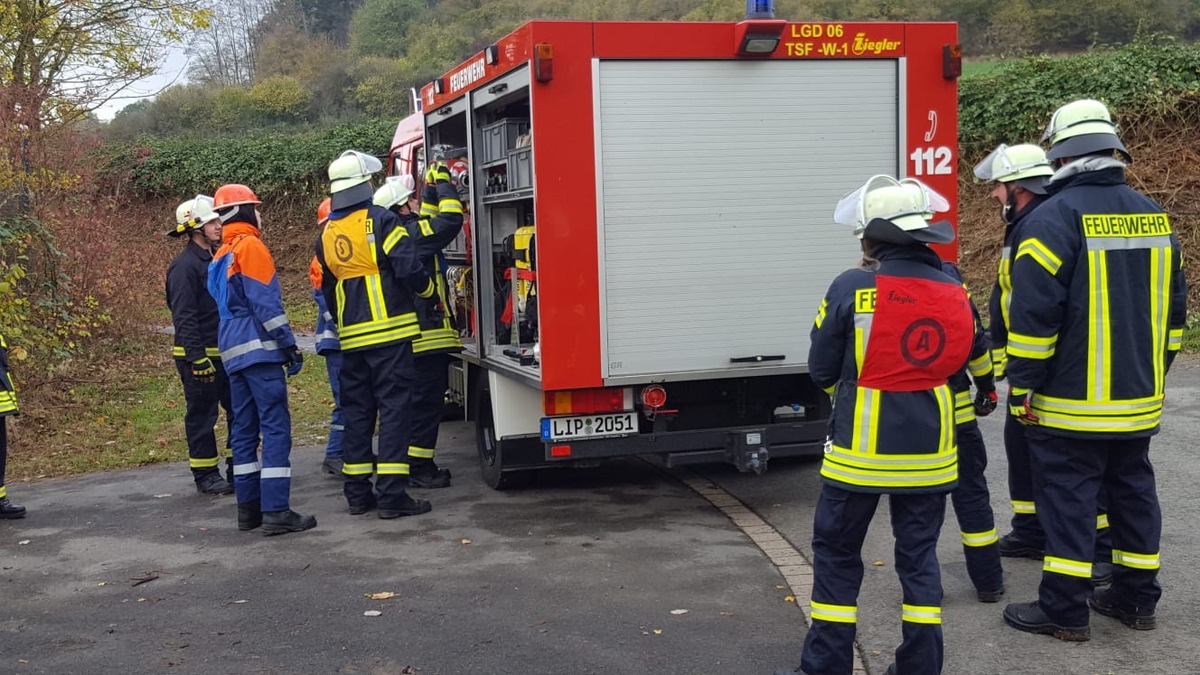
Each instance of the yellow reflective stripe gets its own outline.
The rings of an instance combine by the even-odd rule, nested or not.
[[[377,475],[409,475],[409,463],[377,463],[376,468]]]
[[[417,294],[420,298],[425,299],[429,298],[435,293],[436,287],[432,278],[431,277],[425,290]]]
[[[1162,355],[1166,348],[1166,335],[1168,327],[1167,315],[1165,305],[1169,300],[1169,291],[1166,278],[1166,267],[1163,263],[1163,247],[1149,248],[1151,282],[1149,291],[1151,326],[1151,335],[1149,359],[1153,367],[1155,393],[1163,392],[1165,384],[1165,361]],[[1170,247],[1165,250],[1170,256]]]
[[[1126,432],[1152,429],[1160,423],[1162,411],[1162,396],[1154,396],[1137,399],[1088,401],[1049,397],[1034,393],[1030,405],[1040,418],[1039,425],[1068,430],[1100,432]]]
[[[1036,514],[1036,510],[1035,503],[1031,501],[1026,501],[1012,500],[1011,504],[1014,514],[1023,515],[1032,515]]]
[[[412,339],[419,335],[419,328],[414,324],[408,327],[376,332],[352,338],[340,338],[340,350],[345,351],[371,346]]]
[[[1001,297],[1000,304],[1003,326],[1011,326],[1010,317],[1011,300],[1012,294],[1011,265],[1010,257],[1011,253],[1011,247],[1005,246],[1002,250],[1002,257],[999,264],[998,273],[998,281],[1001,291]]]
[[[371,475],[374,471],[374,463],[344,463],[342,471],[344,475]]]
[[[417,321],[415,312],[410,312],[380,320],[362,322],[343,327],[340,331],[340,335],[342,338],[355,336],[379,330],[412,325],[416,325]]]
[[[1006,346],[1000,346],[992,350],[993,373],[996,378],[1002,378],[1006,376],[1007,357]]]
[[[993,373],[993,367],[990,355],[986,352],[976,358],[971,360],[969,364],[969,368],[972,375],[976,377],[980,377]]]
[[[0,499],[2,499],[6,497],[6,486],[2,485],[0,485]]]
[[[820,472],[823,477],[848,484],[866,487],[891,488],[913,488],[934,487],[954,482],[958,477],[957,461],[952,462],[948,468],[938,472],[898,471],[893,469],[879,470],[868,470],[848,467],[835,463],[826,455]]]
[[[1043,571],[1082,578],[1090,579],[1092,572],[1092,563],[1089,561],[1078,561],[1050,556],[1046,556],[1044,559]]]
[[[942,611],[941,607],[935,606],[922,606],[902,604],[902,620],[906,622],[923,624],[938,625],[942,623]]]
[[[336,283],[335,292],[337,307],[337,319],[336,323],[338,327],[339,331],[345,330],[344,325],[344,311],[346,303],[346,299],[344,285],[344,281],[340,280]]]
[[[1112,559],[1113,563],[1126,567],[1145,570],[1155,570],[1160,568],[1160,553],[1154,553],[1147,554],[1139,553],[1135,553],[1113,549],[1112,554]]]
[[[436,216],[438,213],[438,208],[436,204],[428,202],[422,201],[420,208],[419,216],[423,218]]]
[[[1102,401],[1093,401],[1052,397],[1036,392],[1033,396],[1033,404],[1041,409],[1052,412],[1057,411],[1067,413],[1084,413],[1092,415],[1115,414],[1120,415],[1152,413],[1158,411],[1161,407],[1163,399],[1161,395],[1156,395],[1133,399],[1125,399]],[[1020,390],[1014,389],[1014,393]]]
[[[218,358],[220,357],[220,351],[218,347],[206,347],[205,350],[206,356]],[[173,346],[173,357],[186,358],[186,353],[185,348],[181,346]]]
[[[432,459],[435,454],[435,449],[431,448],[426,448],[410,445],[408,448],[408,455],[412,457],[428,459]]]
[[[1168,338],[1167,349],[1171,351],[1179,351],[1182,347],[1184,332],[1183,328],[1171,329],[1168,332]]]
[[[822,325],[827,313],[828,299],[823,299],[819,307],[814,323],[815,327],[819,329]]]
[[[431,223],[428,219],[420,219],[418,222],[418,226],[420,231],[423,236],[428,237],[433,235],[434,233]]]
[[[973,400],[969,391],[964,391],[954,393],[955,407],[955,424],[959,425],[967,423],[976,419]]]
[[[879,407],[875,404],[880,392],[872,388],[859,386],[856,391],[855,414],[851,445],[857,453],[874,454],[877,448],[877,440],[876,431],[878,424]]]
[[[838,605],[822,603],[810,601],[810,618],[813,620],[820,620],[829,622],[844,623],[856,623],[857,619],[857,606]]]
[[[940,421],[940,441],[937,455],[953,457],[956,462],[956,432],[955,413],[951,389],[946,385],[937,386],[933,391],[939,407]],[[955,469],[957,474],[957,465]]]
[[[15,391],[0,389],[0,413],[9,412],[18,410],[18,405]]]
[[[1058,335],[1045,337],[1033,336],[1009,332],[1006,350],[1009,356],[1032,359],[1048,359],[1054,355]]]
[[[832,397],[836,392],[837,387],[836,382],[835,384],[823,389],[827,394]]]
[[[462,203],[458,199],[450,198],[445,199],[441,199],[438,204],[439,210],[443,213],[450,213],[459,214],[463,213]]]
[[[972,406],[972,408],[964,409],[960,408],[956,409],[954,422],[956,426],[959,425],[966,424],[977,419],[977,417]]]
[[[898,471],[937,471],[953,465],[957,462],[956,453],[936,453],[904,454],[880,453],[864,454],[836,445],[831,445],[825,453],[826,458],[835,459],[837,464],[856,468]]]
[[[1097,530],[1108,528],[1110,526],[1107,514],[1102,513],[1097,515]]]
[[[210,458],[189,458],[189,465],[191,469],[213,468],[218,466],[219,462],[219,457],[214,457]]]
[[[962,542],[964,546],[973,547],[982,547],[998,543],[998,535],[994,528],[986,531],[974,533],[961,532]]]
[[[402,226],[397,226],[390,232],[383,245],[383,251],[385,255],[390,254],[391,250],[398,244],[401,239],[408,236],[407,230]]]
[[[363,278],[366,288],[366,294],[372,319],[379,320],[387,318],[386,304],[382,288],[382,282],[379,276],[373,274]]]
[[[1105,400],[1110,397],[1111,353],[1110,343],[1109,314],[1107,304],[1107,252],[1103,250],[1089,250],[1088,255],[1089,270],[1088,317],[1087,397],[1092,400]]]
[[[856,313],[854,317],[855,333],[855,346],[856,372],[861,373],[865,358],[865,353],[868,347],[873,320],[873,314],[869,313]]]
[[[1030,238],[1020,243],[1014,261],[1026,256],[1030,257],[1054,277],[1062,265],[1061,259],[1037,238]]]

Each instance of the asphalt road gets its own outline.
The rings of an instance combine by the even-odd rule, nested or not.
[[[432,514],[394,521],[346,515],[338,483],[319,474],[320,449],[294,451],[294,506],[319,518],[317,530],[274,538],[236,531],[233,500],[196,495],[182,463],[10,486],[11,496],[32,510],[24,521],[0,521],[0,673],[377,673],[383,674],[566,673],[764,673],[797,663],[805,626],[778,570],[733,521],[671,476],[634,459],[593,469],[547,473],[528,491],[491,492],[478,480],[471,433],[463,423],[445,424],[442,464],[454,470],[456,483],[448,490],[426,491],[436,506]],[[943,570],[947,673],[1200,674],[1195,614],[1200,605],[1200,548],[1200,506],[1194,497],[1200,476],[1193,438],[1200,437],[1200,370],[1194,362],[1178,364],[1170,376],[1166,424],[1152,446],[1164,512],[1162,600],[1157,631],[1135,632],[1106,617],[1093,616],[1093,641],[1077,645],[1017,632],[1003,624],[1000,605],[978,604],[966,576],[955,521],[949,514],[940,549]],[[776,462],[761,478],[714,466],[699,473],[740,499],[807,555],[818,480],[815,461]],[[891,539],[883,504],[863,553],[869,564],[860,601],[860,642],[870,674],[883,673],[900,638],[900,589],[891,564]],[[1008,510],[999,415],[981,421],[992,458],[988,472],[1000,532],[1006,531]],[[1041,564],[1027,560],[1005,560],[1009,602],[1033,599]],[[395,592],[392,599],[372,600],[366,594]]]

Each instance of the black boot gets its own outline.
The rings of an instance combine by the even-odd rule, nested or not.
[[[350,515],[362,515],[368,512],[376,509],[377,505],[376,498],[372,495],[365,501],[357,503],[353,503],[349,505],[349,511]]]
[[[26,508],[12,503],[7,497],[0,498],[0,519],[19,519],[26,517]]]
[[[287,533],[304,531],[316,527],[317,522],[314,516],[304,516],[289,509],[282,511],[266,512],[262,513],[262,527],[264,536],[270,536]]]
[[[382,519],[392,519],[407,516],[418,515],[432,511],[432,506],[429,501],[421,499],[415,499],[406,494],[398,504],[389,505],[388,508],[379,508],[378,513],[378,517]]]
[[[410,458],[409,486],[416,488],[435,489],[449,487],[451,483],[448,472],[444,473],[440,471],[432,460],[426,459],[414,460]]]
[[[1075,627],[1062,626],[1053,622],[1045,613],[1036,601],[1027,603],[1014,603],[1007,606],[1003,613],[1006,623],[1018,630],[1031,633],[1049,635],[1064,641],[1075,642],[1082,642],[1090,640],[1090,628],[1086,625]]]
[[[322,470],[326,473],[339,480],[343,480],[343,469],[344,461],[342,458],[335,457],[331,458],[326,458],[322,464]]]
[[[219,472],[212,472],[195,481],[198,493],[209,495],[225,495],[232,494],[234,490],[233,486],[221,477]]]
[[[1156,628],[1156,620],[1154,608],[1133,607],[1121,602],[1114,590],[1110,588],[1096,589],[1089,598],[1088,602],[1091,608],[1100,614],[1117,619],[1125,625],[1136,630],[1152,630]]]
[[[977,597],[980,603],[997,603],[1005,593],[1006,589],[1002,584],[998,589],[985,591],[986,590],[977,590]]]
[[[252,501],[238,504],[238,529],[242,531],[248,531],[259,527],[263,521],[263,514],[262,514],[259,500]]]
[[[1114,567],[1112,563],[1108,562],[1095,562],[1092,567],[1091,582],[1094,587],[1105,586],[1112,582],[1114,571]]]
[[[1042,560],[1044,556],[1044,550],[1042,545],[1035,544],[1022,539],[1014,532],[1010,532],[999,539],[998,548],[1001,556],[1006,557],[1012,557],[1027,558],[1037,560]]]

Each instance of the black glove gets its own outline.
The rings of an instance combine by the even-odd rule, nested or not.
[[[451,177],[450,172],[447,166],[439,162],[435,162],[429,168],[425,177],[426,184],[444,183],[448,183]]]
[[[303,365],[303,355],[296,346],[293,345],[285,350],[288,360],[285,364],[286,373],[288,377],[292,377],[300,373]]]
[[[993,412],[997,407],[998,399],[996,391],[993,389],[989,391],[978,390],[974,402],[974,408],[975,412],[978,417],[985,417]]]
[[[215,382],[216,376],[216,371],[215,366],[209,357],[205,357],[197,361],[191,363],[191,373],[196,381],[207,384]]]
[[[1017,418],[1018,422],[1028,425],[1037,425],[1040,421],[1039,417],[1032,411],[1029,398],[1031,393],[1030,390],[1011,387],[1009,391],[1008,404],[1009,410],[1009,414]]]

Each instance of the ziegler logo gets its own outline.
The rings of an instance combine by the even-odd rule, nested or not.
[[[900,41],[884,39],[882,40],[872,40],[867,38],[865,33],[857,33],[854,40],[852,48],[852,53],[856,55],[871,54],[876,55],[897,50],[902,45]]]

